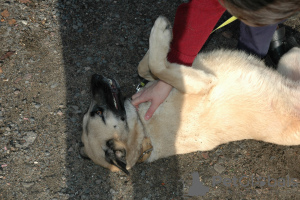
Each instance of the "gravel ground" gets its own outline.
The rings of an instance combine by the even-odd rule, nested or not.
[[[286,147],[254,141],[243,141],[222,145],[210,152],[199,152],[162,159],[150,164],[139,164],[130,171],[131,175],[127,176],[123,173],[112,173],[88,160],[82,159],[77,152],[81,133],[81,119],[89,104],[89,79],[94,72],[118,79],[125,95],[132,95],[139,80],[136,69],[138,63],[147,50],[150,30],[156,18],[161,14],[173,20],[177,6],[184,1],[179,0],[169,1],[163,0],[159,1],[149,0],[135,1],[123,0],[117,1],[103,0],[0,0],[0,85],[1,89],[0,108],[0,199],[139,199],[147,200],[154,199],[300,199],[300,146]],[[238,36],[238,23],[234,22],[211,36],[203,51],[222,47],[235,48]],[[293,34],[300,42],[300,21],[298,16],[285,22],[288,36]],[[190,193],[192,182],[198,180],[198,174],[201,182],[210,190],[205,194]],[[226,13],[219,22],[228,17]]]

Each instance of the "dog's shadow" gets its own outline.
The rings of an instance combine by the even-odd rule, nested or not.
[[[89,81],[92,74],[99,73],[108,77],[114,77],[120,84],[125,95],[129,96],[135,92],[135,88],[139,81],[137,74],[137,65],[148,49],[148,40],[152,26],[156,18],[161,14],[170,19],[174,19],[175,11],[181,1],[145,1],[141,2],[121,1],[68,1],[60,0],[58,4],[65,67],[65,79],[67,87],[67,93],[66,102],[68,102],[66,120],[68,133],[66,162],[67,174],[67,187],[62,192],[67,193],[71,199],[181,199],[187,194],[192,183],[192,172],[198,172],[201,180],[205,185],[210,187],[210,192],[204,197],[211,198],[216,198],[220,197],[227,198],[246,196],[241,194],[241,187],[229,189],[223,185],[218,189],[211,187],[212,177],[218,175],[226,177],[240,176],[244,174],[250,175],[254,173],[267,175],[276,178],[289,175],[299,179],[299,168],[300,160],[298,147],[284,147],[252,141],[236,142],[218,147],[210,152],[199,152],[162,159],[149,164],[145,163],[137,165],[130,171],[130,177],[121,172],[112,173],[88,160],[84,160],[79,156],[78,151],[70,151],[70,149],[78,149],[81,133],[82,114],[80,110],[85,111],[88,107],[91,97],[89,91]],[[236,29],[237,23],[234,23],[228,27],[213,34],[203,51],[223,46],[233,49],[237,42],[237,34],[227,35],[222,32]],[[224,168],[216,168],[220,165]]]
[[[182,185],[176,157],[161,160],[150,165],[146,164],[137,165],[128,176],[122,172],[112,173],[88,160],[84,160],[79,156],[78,151],[73,151],[69,149],[78,149],[81,135],[81,128],[83,112],[87,110],[91,98],[89,85],[92,74],[97,73],[107,77],[113,77],[120,82],[123,94],[129,96],[135,93],[135,88],[140,81],[137,72],[137,65],[147,50],[150,31],[154,21],[159,13],[163,13],[173,19],[178,2],[132,2],[124,1],[120,2],[114,1],[66,1],[60,0],[58,6],[60,13],[60,24],[65,70],[65,76],[67,88],[67,102],[68,102],[66,119],[68,132],[67,145],[68,153],[66,157],[67,169],[67,187],[62,191],[68,194],[71,199],[140,199],[144,198],[149,199],[159,198],[167,196],[176,198],[182,196]],[[153,10],[148,10],[157,4]],[[165,7],[169,8],[166,14]]]

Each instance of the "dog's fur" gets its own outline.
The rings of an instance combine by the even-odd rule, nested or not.
[[[131,104],[130,99],[126,99],[124,103],[126,114],[122,114],[103,107],[99,116],[91,114],[96,105],[101,107],[99,100],[100,96],[95,92],[89,111],[85,114],[83,121],[83,129],[82,140],[85,146],[80,150],[96,163],[113,171],[119,170],[120,161],[129,169],[135,165],[141,153],[142,144],[145,137],[149,137],[154,148],[147,161],[150,162],[164,157],[198,151],[205,151],[210,150],[221,144],[239,140],[252,139],[283,145],[300,145],[300,85],[299,81],[300,73],[300,48],[294,48],[290,51],[280,60],[278,72],[265,66],[264,62],[255,57],[239,51],[223,50],[218,50],[207,53],[200,53],[195,60],[192,67],[187,67],[179,64],[169,63],[166,59],[172,37],[172,33],[168,21],[163,17],[159,17],[152,29],[149,42],[150,46],[149,50],[139,65],[139,74],[151,81],[146,87],[155,82],[154,77],[161,79],[174,87],[166,100],[156,111],[150,120],[145,121],[144,116],[151,103],[141,103],[138,110]],[[98,87],[94,82],[94,87]]]

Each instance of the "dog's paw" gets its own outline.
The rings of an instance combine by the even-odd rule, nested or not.
[[[285,54],[283,55],[278,64],[278,66],[277,71],[281,74],[292,80],[297,81],[299,81],[300,79],[300,48],[296,47],[294,47]]]
[[[170,23],[167,19],[167,18],[161,16],[157,18],[153,27],[151,31],[150,38],[150,42],[149,40],[151,50],[151,46],[154,51],[157,50],[163,50],[168,51],[163,53],[167,54],[169,49],[170,43],[172,39],[172,31]]]

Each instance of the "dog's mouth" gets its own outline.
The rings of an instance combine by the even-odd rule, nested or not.
[[[120,87],[118,83],[115,79],[110,79],[97,74],[94,74],[92,77],[91,86],[94,99],[97,103],[99,105],[105,105],[112,111],[116,114],[118,115],[125,116],[124,99],[121,93]]]

